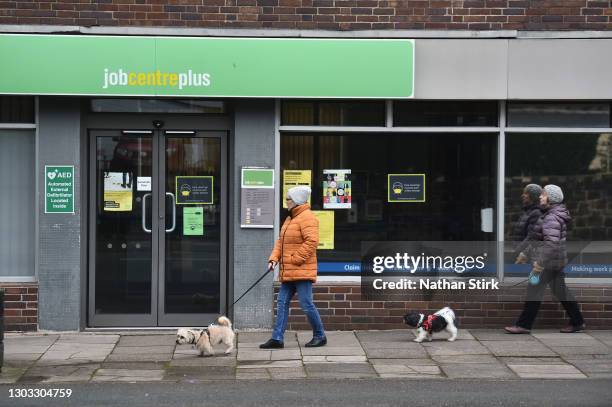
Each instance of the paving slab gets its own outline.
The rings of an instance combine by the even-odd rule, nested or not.
[[[5,350],[4,359],[5,357],[5,362],[10,361],[21,361],[28,362],[32,363],[40,358],[44,354],[42,353],[14,353],[6,351]]]
[[[271,351],[270,360],[288,360],[301,359],[302,357],[301,351],[298,349],[279,349]]]
[[[150,381],[159,381],[163,379],[164,374],[164,370],[134,369],[99,369],[91,380],[94,382],[127,382]]]
[[[235,371],[234,367],[222,366],[190,367],[181,366],[183,367],[171,367],[166,370],[164,376],[164,380],[173,381],[189,382],[215,380],[235,380]]]
[[[115,344],[119,340],[120,336],[112,334],[94,334],[85,333],[81,334],[62,334],[56,343],[68,343],[91,344]]]
[[[499,359],[502,363],[509,364],[518,364],[523,365],[530,364],[537,365],[542,364],[546,365],[553,364],[566,364],[566,361],[559,357],[500,357]]]
[[[10,367],[5,364],[2,368],[2,370],[0,373],[0,384],[9,384],[16,383],[19,379],[25,372],[28,369],[24,367]]]
[[[457,363],[451,364],[444,364],[440,366],[447,377],[452,379],[459,378],[484,378],[489,379],[493,378],[497,379],[512,378],[516,376],[504,365],[498,362],[495,363],[479,363],[461,364]]]
[[[432,357],[433,361],[439,364],[494,364],[498,363],[497,359],[492,355],[437,355]]]
[[[171,354],[174,352],[175,347],[174,345],[156,346],[145,346],[141,347],[131,346],[122,346],[118,345],[113,349],[112,354],[142,354],[153,353],[162,354],[166,353]]]
[[[430,356],[455,355],[490,354],[490,351],[484,346],[477,341],[464,340],[464,341],[449,342],[443,341],[424,342],[422,343]]]
[[[436,366],[436,362],[431,359],[427,358],[423,358],[419,359],[369,359],[369,363],[373,365],[398,364],[403,365],[407,365],[414,366],[412,365],[432,366]]]
[[[293,368],[302,366],[302,360],[285,360],[283,361],[275,361],[244,363],[239,363],[236,368],[242,370],[245,369],[273,368]]]
[[[247,351],[239,350],[237,356],[237,361],[267,361],[271,360],[271,356],[272,350],[265,350]]]
[[[389,364],[383,364],[381,365],[373,365],[374,369],[382,378],[399,377],[408,377],[421,378],[427,376],[440,377],[442,372],[438,366],[422,365]]]
[[[593,355],[610,356],[611,353],[610,348],[602,344],[595,346],[549,346],[553,351],[561,356],[569,357],[579,355]]]
[[[122,336],[117,345],[121,347],[128,346],[146,347],[149,346],[175,346],[176,342],[176,335],[134,335],[130,336]]]
[[[167,362],[104,362],[100,364],[100,368],[109,369],[126,369],[149,370],[156,370],[163,369],[167,366]]]
[[[31,368],[24,374],[19,382],[28,383],[74,382],[83,382],[89,381],[94,371],[101,366],[98,364],[84,364],[82,365],[46,366],[36,366]]]
[[[174,359],[170,361],[169,366],[174,367],[192,367],[215,366],[236,366],[237,362],[235,357],[204,357],[194,356],[188,358]]]
[[[590,359],[592,360],[582,359],[565,359],[568,363],[574,366],[578,369],[583,373],[590,377],[600,377],[603,375],[612,375],[612,360]]]
[[[172,359],[172,353],[164,353],[162,354],[110,354],[104,361],[111,362],[166,362]]]
[[[611,348],[612,346],[612,331],[592,331],[588,334]]]
[[[307,356],[322,355],[327,356],[331,355],[338,356],[364,356],[365,354],[364,350],[360,347],[334,347],[322,346],[324,347],[310,348],[302,348],[302,355]]]
[[[377,345],[391,347],[400,347],[415,338],[412,330],[404,330],[378,331],[356,331],[355,334],[360,343],[364,346],[369,345]]]
[[[567,364],[508,364],[509,368],[516,373],[519,377],[524,378],[551,379],[567,379],[586,378],[586,376],[575,367],[571,365]]]
[[[370,364],[364,363],[352,363],[354,364],[346,363],[335,364],[325,363],[310,363],[304,365],[306,370],[307,376],[310,378],[331,378],[335,379],[358,378],[372,378],[377,377],[377,373]]]
[[[331,363],[367,363],[368,359],[364,356],[335,356],[303,356],[303,363],[326,363],[324,362]]]
[[[391,349],[377,348],[372,349],[367,347],[366,351],[367,358],[373,358],[380,359],[384,358],[395,359],[399,358],[403,359],[408,358],[415,358],[415,359],[427,357],[428,354],[424,347],[418,344],[414,344],[414,347],[409,345],[406,349],[390,348]]]
[[[21,344],[15,343],[5,344],[4,350],[6,354],[23,354],[21,353],[30,354],[41,354],[47,351],[52,345],[50,344],[43,345]]]
[[[506,341],[496,340],[491,341],[480,341],[480,343],[489,349],[495,356],[499,357],[506,356],[506,357],[513,356],[538,357],[553,357],[558,355],[538,341],[526,341],[510,340]]]
[[[527,334],[510,334],[506,332],[502,328],[498,329],[470,329],[471,335],[476,339],[482,341],[493,341],[497,340],[506,341],[510,340],[531,341],[537,341],[537,339],[531,335]]]
[[[5,333],[4,342],[5,346],[19,345],[24,346],[50,346],[58,339],[60,335],[54,335],[32,336],[24,336],[16,334]]]

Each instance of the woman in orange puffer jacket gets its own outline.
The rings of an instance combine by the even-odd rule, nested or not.
[[[309,347],[315,347],[324,346],[327,342],[319,313],[312,300],[312,284],[316,282],[317,272],[317,261],[316,254],[319,238],[319,225],[307,202],[311,192],[310,188],[305,186],[297,186],[288,190],[286,201],[290,214],[286,219],[281,229],[279,237],[269,259],[269,267],[273,268],[280,263],[279,279],[281,283],[277,301],[277,317],[272,338],[259,347],[265,349],[284,348],[283,340],[288,318],[290,301],[296,292],[302,309],[306,315],[313,329],[313,339],[304,346]]]

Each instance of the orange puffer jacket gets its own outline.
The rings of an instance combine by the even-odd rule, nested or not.
[[[279,237],[270,256],[269,261],[274,261],[280,263],[280,272],[279,277],[281,282],[308,280],[316,282],[317,272],[317,261],[316,252],[319,240],[319,225],[318,220],[312,212],[308,203],[293,208],[291,211],[291,216],[287,217],[281,229]]]

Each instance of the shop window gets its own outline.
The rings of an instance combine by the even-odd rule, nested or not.
[[[224,101],[211,100],[157,99],[135,99],[123,98],[119,99],[109,98],[93,99],[90,102],[91,111],[95,113],[160,113],[193,114],[224,114],[226,111],[226,105]]]
[[[560,186],[564,194],[564,202],[568,209],[572,218],[567,233],[567,246],[570,263],[565,270],[570,277],[612,277],[612,180],[612,134],[607,133],[577,134],[536,134],[530,133],[520,134],[508,133],[506,137],[505,223],[506,240],[510,239],[516,222],[522,212],[521,193],[526,184],[534,183],[539,185],[554,184]],[[505,275],[519,275],[523,277],[527,271],[513,265],[514,259],[509,258],[513,249],[509,247],[507,251]]]
[[[26,96],[0,96],[0,123],[35,123],[35,110],[34,97]]]
[[[481,127],[490,126],[494,127],[498,126],[498,101],[395,101],[393,105],[394,115],[394,126],[464,126]]]
[[[282,114],[281,125],[290,125],[353,126],[385,126],[385,101],[352,102],[334,101],[283,101],[281,108]]]
[[[293,181],[298,182],[303,171],[311,171],[312,209],[333,212],[334,230],[333,248],[317,250],[320,274],[352,274],[347,270],[340,272],[335,265],[360,262],[361,243],[365,241],[494,241],[496,237],[495,224],[497,134],[391,134],[335,133],[331,134],[283,133],[281,139],[281,184],[286,185],[285,171],[292,171]],[[425,202],[398,203],[388,202],[388,174],[425,174]],[[329,195],[324,186],[329,170],[350,170],[350,191],[351,201],[350,208],[336,209],[325,208],[323,195]],[[490,224],[483,231],[483,212]],[[280,220],[284,221],[287,212],[281,209]]]
[[[609,103],[576,102],[568,103],[541,103],[511,102],[507,104],[508,120],[508,127],[560,127],[583,128],[607,128],[611,126],[610,121],[610,107]]]
[[[0,176],[0,190],[5,191],[0,196],[0,280],[4,277],[26,277],[34,275],[34,266],[35,246],[34,242],[35,230],[35,187],[34,160],[35,154],[34,131],[12,130],[0,130],[0,173],[4,175]]]

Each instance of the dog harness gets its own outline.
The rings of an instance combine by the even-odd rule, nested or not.
[[[430,332],[431,333],[433,328],[432,326],[434,319],[436,319],[437,316],[433,314],[429,315],[428,315],[426,320],[422,321],[422,323],[418,326],[421,327],[428,332]]]

